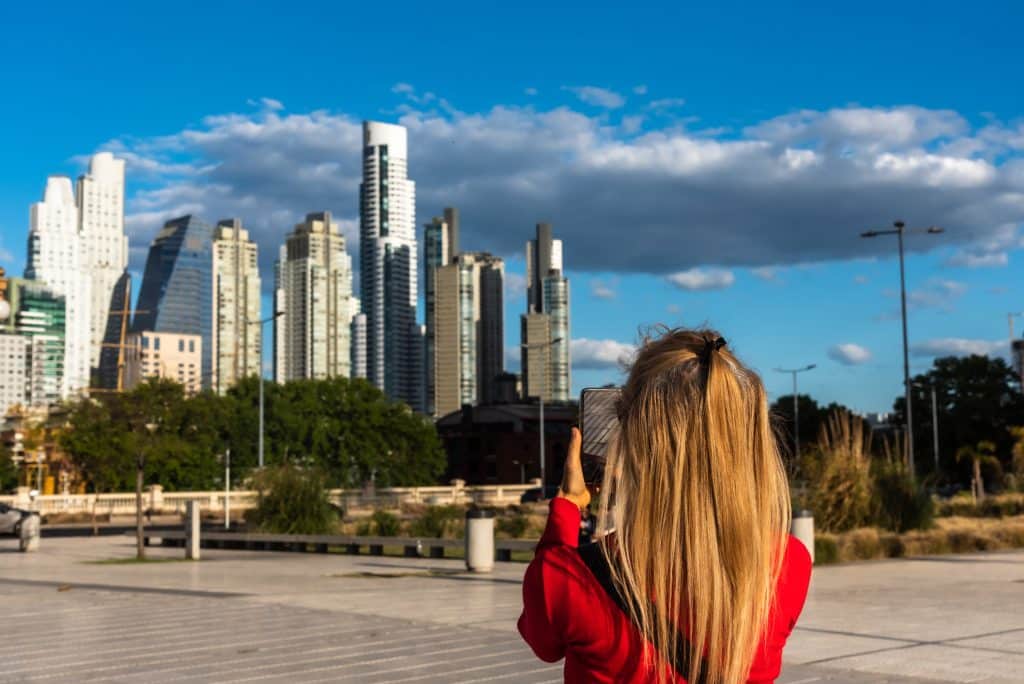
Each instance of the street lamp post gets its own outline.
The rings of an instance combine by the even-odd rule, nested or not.
[[[262,347],[260,350],[259,379],[259,421],[258,444],[258,468],[262,469],[264,465],[264,375],[262,365]],[[246,319],[247,325],[257,325],[261,326],[261,331],[263,325],[273,321],[284,314],[284,312],[276,312],[273,316],[260,320],[254,321]],[[261,348],[262,346],[262,335],[261,337]]]
[[[530,344],[524,343],[520,347],[527,352],[533,349],[545,349],[544,380],[544,385],[539,397],[539,453],[541,484],[541,500],[546,499],[545,441],[544,406],[544,395],[549,389],[550,348],[564,339],[560,337],[547,342]]]
[[[906,423],[906,444],[909,460],[909,467],[911,478],[916,477],[914,463],[913,428],[911,398],[911,386],[909,372],[909,361],[907,319],[904,254],[904,234],[908,232],[912,234],[938,234],[944,232],[942,228],[934,226],[925,229],[908,231],[905,226],[905,221],[898,220],[893,223],[894,228],[887,230],[871,230],[861,233],[861,238],[872,238],[885,235],[896,235],[898,239],[898,247],[900,274],[900,286],[903,352]]]
[[[816,364],[810,364],[804,367],[793,369],[789,369],[775,368],[776,371],[782,373],[788,373],[792,375],[793,394],[794,424],[794,440],[795,448],[794,457],[796,462],[799,462],[800,454],[799,423],[798,396],[798,385],[797,376],[799,373],[809,371],[816,368]]]

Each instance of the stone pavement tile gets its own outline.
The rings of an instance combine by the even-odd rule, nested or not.
[[[853,669],[863,672],[886,673],[951,682],[990,682],[1004,680],[1023,681],[1020,673],[1024,673],[1024,656],[1009,656],[962,648],[953,648],[943,645],[922,645],[914,647],[836,659],[829,662],[827,666]]]
[[[989,649],[996,649],[1014,654],[1024,655],[1024,628],[1015,629],[981,635],[965,639],[959,639],[954,642],[957,646],[975,647]],[[1024,598],[1020,609],[1024,611]]]
[[[799,622],[785,648],[786,661],[797,663],[813,663],[858,654],[912,645],[917,642],[897,640],[853,634],[836,630],[823,630],[804,627]]]

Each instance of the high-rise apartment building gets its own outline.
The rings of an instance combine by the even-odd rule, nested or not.
[[[126,346],[125,389],[131,389],[149,378],[163,378],[173,380],[184,386],[186,393],[190,395],[198,393],[202,388],[201,373],[202,357],[202,339],[200,335],[190,334],[164,333],[149,331],[138,331],[128,334]]]
[[[424,353],[425,402],[424,411],[429,415],[438,415],[435,406],[436,382],[435,378],[436,300],[435,274],[437,269],[450,263],[458,252],[459,226],[459,217],[458,210],[454,208],[444,208],[444,217],[434,217],[431,222],[424,227],[424,277],[423,281],[425,312]]]
[[[366,354],[366,315],[360,312],[354,315],[352,319],[351,330],[351,360],[350,377],[366,379],[367,375]],[[358,303],[353,310],[358,310]]]
[[[360,189],[360,267],[362,312],[366,314],[366,346],[367,378],[392,398],[407,401],[414,409],[422,410],[422,336],[417,320],[417,248],[415,230],[415,183],[407,178],[407,130],[401,126],[369,121],[363,123],[363,177]]]
[[[191,215],[167,221],[150,246],[132,328],[132,332],[172,333],[182,335],[197,335],[202,339],[200,381],[203,388],[212,387],[213,365],[212,353],[214,324],[213,263],[213,228]]]
[[[260,324],[260,279],[258,267],[258,248],[238,219],[221,220],[214,231],[212,260],[213,286],[213,328],[211,356],[214,364],[212,382],[213,389],[222,394],[241,379],[260,373],[260,359],[262,328]]]
[[[0,302],[0,313],[6,313],[0,320],[0,333],[7,336],[17,336],[21,341],[20,345],[12,340],[7,340],[7,349],[21,349],[21,358],[10,359],[23,373],[19,387],[13,386],[6,387],[15,395],[23,397],[23,404],[27,406],[46,406],[57,402],[63,397],[65,346],[65,299],[43,283],[16,278],[4,279],[0,269],[0,290],[4,290],[4,301]],[[7,378],[17,371],[16,370],[0,374]]]
[[[553,239],[551,224],[539,223],[536,228],[536,238],[526,244],[527,280],[527,312],[521,317],[523,393],[525,397],[543,397],[545,401],[569,401],[571,389],[570,360],[570,302],[569,283],[563,272],[562,241]]]
[[[66,327],[63,338],[64,347],[63,372],[58,396],[65,398],[87,391],[90,385],[92,300],[92,286],[85,249],[80,239],[78,211],[69,177],[51,176],[48,180],[42,201],[31,206],[25,279],[44,282],[55,294],[64,298],[66,306]]]
[[[275,314],[281,314],[275,321],[275,378],[278,382],[308,378],[349,377],[352,358],[350,335],[358,301],[352,295],[351,257],[346,252],[345,240],[329,211],[309,214],[287,237],[275,267]]]
[[[434,372],[433,396],[426,399],[433,407],[435,416],[443,416],[467,404],[492,403],[497,400],[497,378],[503,371],[503,298],[504,264],[502,259],[487,253],[464,252],[457,255],[452,263],[435,268],[433,274],[435,303],[433,328],[434,334],[432,368]]]
[[[103,345],[108,328],[108,318],[113,306],[124,294],[129,245],[124,230],[124,204],[125,162],[108,152],[100,152],[91,157],[88,172],[78,178],[76,196],[79,236],[81,243],[83,267],[90,280],[90,364],[94,369],[100,366]],[[112,321],[116,328],[121,328],[121,320]],[[123,308],[114,318],[123,318]]]

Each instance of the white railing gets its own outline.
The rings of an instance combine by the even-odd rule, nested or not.
[[[523,485],[466,485],[457,480],[450,486],[436,486],[383,488],[373,490],[351,489],[333,489],[328,492],[332,502],[346,509],[366,507],[396,508],[404,504],[449,505],[463,505],[472,504],[498,506],[518,504],[523,493],[540,485],[534,483]],[[20,508],[38,511],[44,515],[65,513],[71,514],[123,515],[135,513],[135,493],[82,494],[29,496],[29,488],[20,488],[15,495],[0,496],[0,502]],[[153,485],[143,492],[143,508],[157,514],[184,513],[189,501],[198,501],[204,511],[219,512],[225,509],[225,491],[163,492],[159,485]],[[239,512],[253,508],[259,495],[254,491],[239,490],[230,492],[230,510]]]

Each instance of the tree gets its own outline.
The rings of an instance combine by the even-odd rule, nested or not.
[[[975,501],[982,501],[985,497],[985,492],[981,469],[982,465],[999,468],[1000,464],[995,455],[996,446],[990,441],[982,441],[974,446],[963,446],[958,449],[956,455],[957,461],[970,461],[972,469],[971,491]]]
[[[809,395],[799,394],[797,398],[800,424],[799,437],[802,450],[815,444],[819,439],[831,415],[839,413],[855,415],[849,408],[835,402],[822,406]],[[791,462],[794,448],[793,431],[794,433],[793,395],[782,395],[770,407],[771,414],[775,417],[779,430],[782,452]]]
[[[18,475],[17,468],[13,461],[13,452],[4,444],[0,443],[0,492],[6,492],[16,487],[18,483]]]
[[[1011,470],[1013,440],[1009,427],[1024,424],[1024,396],[1016,389],[1018,380],[1012,369],[1002,359],[974,355],[966,357],[944,357],[935,360],[931,370],[912,379],[912,393],[915,441],[915,457],[918,473],[931,473],[935,469],[933,464],[931,387],[936,389],[940,452],[937,479],[949,482],[965,482],[973,479],[972,464],[955,458],[958,449],[965,446],[974,446],[983,441],[991,441],[995,446],[994,455],[1004,470]],[[905,399],[901,396],[895,400],[893,421],[901,425],[905,422]]]

